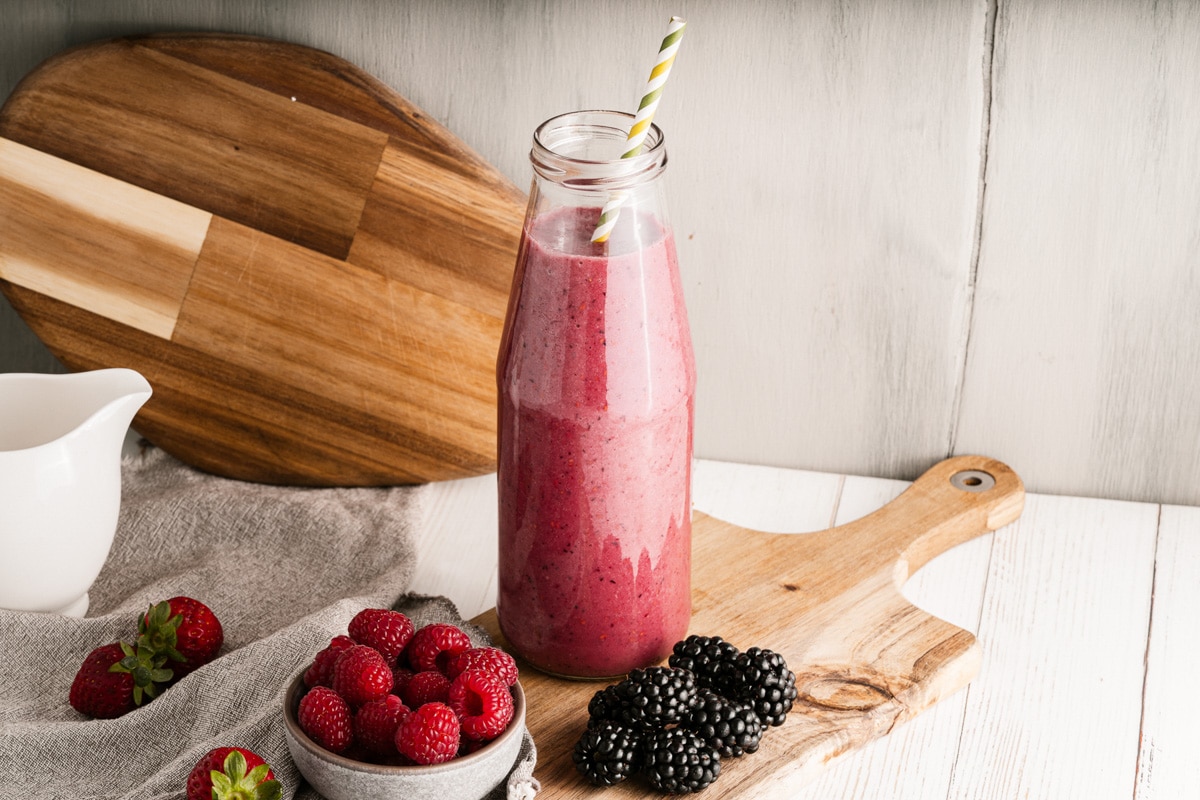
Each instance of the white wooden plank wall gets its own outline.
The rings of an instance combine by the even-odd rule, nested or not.
[[[1200,5],[1188,1],[844,0],[725,2],[706,0],[483,2],[464,0],[196,0],[147,3],[136,0],[0,0],[0,97],[41,60],[71,45],[109,36],[158,30],[202,29],[264,34],[330,50],[380,77],[459,135],[521,186],[527,185],[529,134],[548,115],[586,106],[630,108],[636,100],[668,17],[677,12],[689,19],[688,34],[659,113],[672,153],[668,181],[700,371],[696,444],[701,457],[909,479],[950,452],[983,452],[1011,463],[1032,490],[1200,505],[1200,327],[1195,310],[1200,300],[1200,92]],[[0,371],[58,369],[50,355],[0,300]]]
[[[982,244],[957,451],[984,450],[1011,465],[1036,491],[1200,504],[1200,246],[1200,46],[1200,5],[1193,2],[1002,2],[998,15]]]

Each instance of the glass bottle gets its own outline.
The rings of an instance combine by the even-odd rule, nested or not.
[[[530,156],[534,174],[498,361],[499,620],[506,639],[518,654],[543,671],[568,677],[608,679],[662,660],[686,633],[690,617],[691,475],[695,366],[673,236],[664,201],[663,174],[668,159],[661,129],[651,126],[640,154],[622,159],[632,115],[606,111],[582,111],[551,118],[536,129]],[[592,241],[603,206],[616,200],[617,220],[605,242]]]

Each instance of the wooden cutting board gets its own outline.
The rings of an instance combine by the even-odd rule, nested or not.
[[[1022,480],[1004,464],[988,458],[969,456],[949,459],[934,466],[891,503],[860,520],[818,533],[789,535],[755,532],[697,513],[693,523],[693,616],[690,633],[721,636],[743,649],[756,645],[780,652],[796,674],[799,699],[783,725],[768,729],[757,753],[723,761],[720,779],[703,792],[705,798],[788,798],[832,759],[881,736],[965,685],[978,673],[981,652],[974,636],[909,604],[900,591],[907,578],[932,558],[958,544],[1014,521],[1024,508]],[[605,684],[553,679],[522,663],[522,682],[527,698],[527,723],[538,748],[539,799],[658,797],[639,780],[602,790],[588,785],[574,770],[570,753],[586,725],[588,699]],[[493,609],[476,620],[505,648]]]
[[[524,210],[525,195],[441,126],[380,82],[333,55],[293,44],[241,36],[187,34],[123,38],[66,51],[29,73],[0,110],[0,288],[27,324],[70,370],[126,366],[144,373],[155,392],[133,424],[142,435],[187,463],[224,476],[263,482],[305,485],[377,485],[431,481],[485,473],[495,465],[495,363]]]

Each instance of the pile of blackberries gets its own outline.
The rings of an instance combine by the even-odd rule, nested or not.
[[[597,692],[589,703],[588,726],[573,751],[575,767],[591,784],[612,786],[638,774],[656,790],[670,794],[684,794],[703,790],[720,776],[721,760],[755,752],[767,727],[782,724],[796,697],[795,677],[780,654],[754,646],[743,653],[720,637],[691,636],[675,645],[667,666],[633,670],[624,680]]]

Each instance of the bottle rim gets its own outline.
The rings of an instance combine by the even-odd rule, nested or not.
[[[635,115],[625,112],[602,110],[586,110],[565,113],[546,120],[534,132],[530,158],[535,174],[568,188],[613,190],[632,187],[656,178],[666,168],[667,158],[664,133],[656,124],[650,124],[640,154],[621,159],[629,129],[635,121]],[[607,157],[596,157],[597,151]]]

